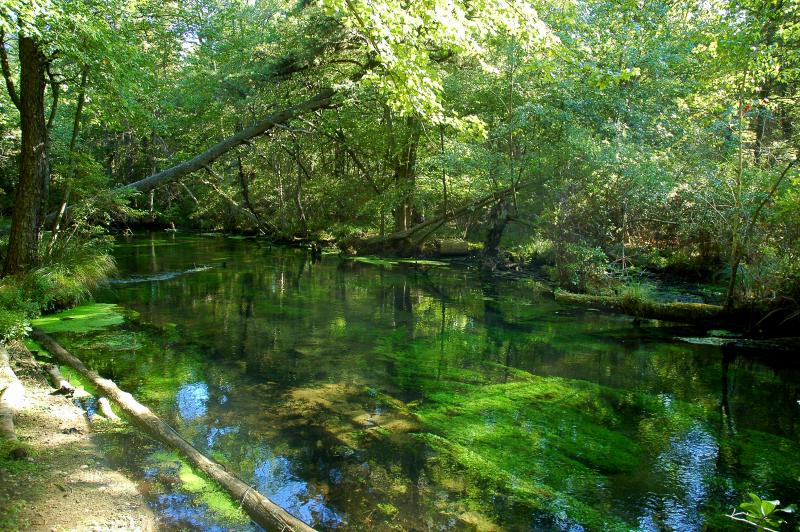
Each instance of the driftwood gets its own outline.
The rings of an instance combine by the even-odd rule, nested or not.
[[[104,394],[118,406],[134,423],[158,441],[180,452],[196,467],[211,478],[227,491],[233,499],[240,502],[243,508],[256,523],[269,530],[313,531],[313,529],[228,472],[224,467],[205,456],[196,449],[167,424],[143,405],[136,401],[130,393],[122,391],[113,381],[104,378],[86,367],[80,360],[73,356],[46,334],[35,329],[31,335],[59,361],[71,367],[89,381],[96,389]]]
[[[8,351],[4,345],[0,345],[0,437],[13,443],[9,455],[19,459],[27,454],[23,446],[19,445],[14,426],[13,416],[24,406],[25,399],[24,388],[16,376],[10,364]]]
[[[44,368],[50,378],[52,385],[56,390],[52,393],[56,395],[60,394],[72,396],[76,391],[75,387],[62,376],[57,366],[53,364],[48,364],[44,366]]]

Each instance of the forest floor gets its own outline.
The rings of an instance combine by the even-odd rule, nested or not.
[[[155,530],[155,517],[133,481],[111,467],[93,438],[84,412],[68,398],[61,395],[51,395],[52,390],[39,371],[12,353],[12,366],[26,389],[26,407],[15,419],[17,435],[30,451],[28,458],[0,460],[0,530],[64,531],[69,530],[123,530],[146,531]]]

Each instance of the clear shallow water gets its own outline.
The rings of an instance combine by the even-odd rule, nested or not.
[[[508,529],[513,530],[592,529],[693,530],[731,526],[724,515],[750,491],[788,503],[800,501],[800,385],[797,354],[688,343],[678,338],[703,336],[704,332],[680,327],[633,326],[627,318],[560,306],[538,297],[524,281],[491,281],[463,268],[362,263],[330,255],[315,263],[307,252],[238,239],[158,235],[121,242],[116,251],[120,278],[97,296],[98,301],[119,304],[138,313],[138,319],[97,333],[61,333],[58,338],[79,356],[164,417],[200,450],[211,455],[286,509],[318,528],[424,530]],[[143,439],[107,436],[111,452],[139,478],[166,525],[210,530],[249,527],[230,523],[212,504],[178,487],[179,464],[159,457],[159,448]]]

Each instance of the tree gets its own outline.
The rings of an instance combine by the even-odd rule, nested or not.
[[[16,16],[19,25],[17,45],[19,57],[19,93],[16,87],[10,66],[6,46],[5,27],[0,28],[0,59],[9,96],[19,112],[22,132],[18,183],[16,189],[12,222],[3,275],[12,275],[24,272],[38,263],[38,246],[50,175],[48,129],[53,120],[45,121],[45,75],[49,60],[45,55],[40,39],[32,20],[28,20],[29,12],[17,11]],[[53,117],[57,104],[57,90],[53,86],[52,99],[52,109]]]

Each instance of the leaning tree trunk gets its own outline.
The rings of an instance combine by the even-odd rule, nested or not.
[[[272,114],[261,121],[240,131],[216,144],[200,154],[192,158],[138,181],[118,187],[113,192],[137,191],[146,192],[158,187],[177,180],[206,167],[237,146],[248,143],[251,139],[263,134],[304,114],[317,110],[331,107],[334,90],[325,88],[314,96],[305,101]],[[55,219],[58,213],[54,212],[47,216],[48,223]]]
[[[403,231],[397,231],[387,235],[382,235],[365,238],[352,238],[343,240],[338,243],[339,247],[347,254],[391,254],[399,256],[407,256],[415,254],[423,243],[429,239],[434,233],[446,223],[466,214],[473,212],[504,199],[509,195],[532,186],[533,182],[519,183],[509,188],[494,192],[463,206],[441,215],[425,220]]]
[[[46,58],[34,39],[20,35],[19,40],[19,57],[21,69],[19,103],[21,134],[20,173],[15,195],[11,229],[3,275],[11,275],[24,272],[36,265],[38,258],[38,247],[42,217],[43,196],[49,181],[49,163],[47,149],[47,133],[44,110],[45,72]]]

